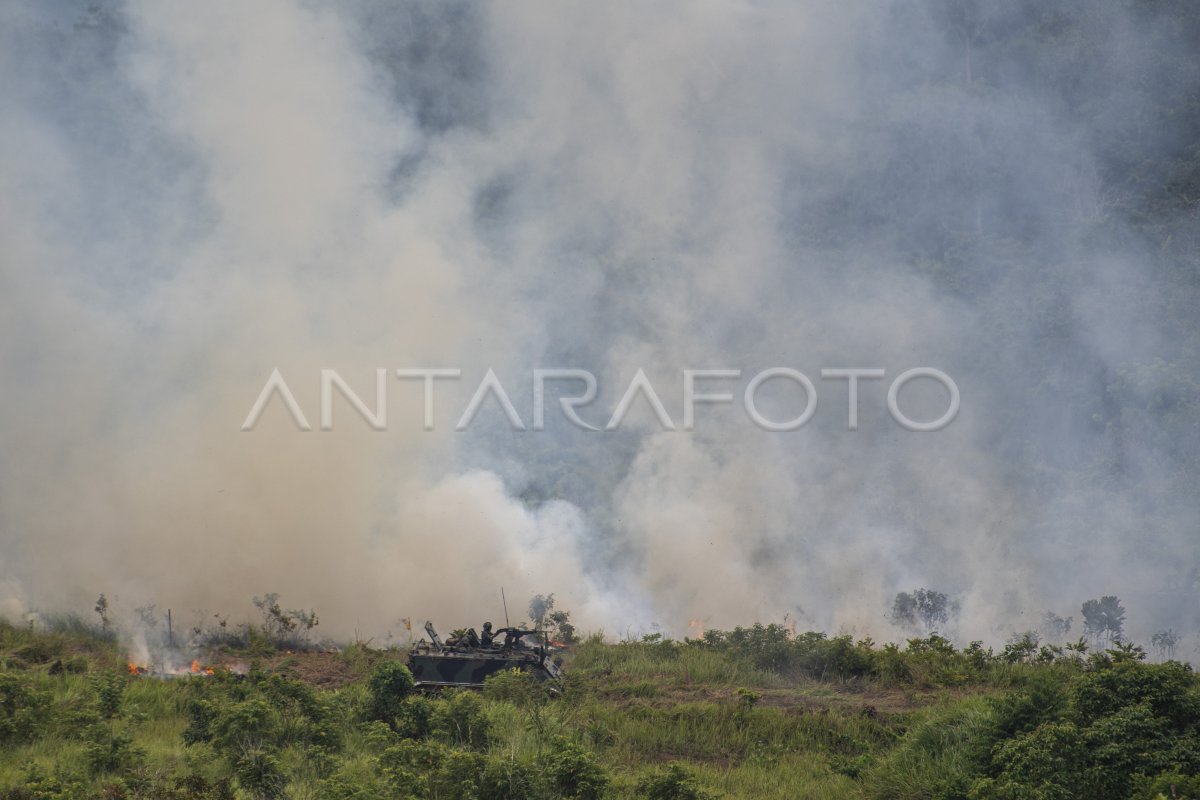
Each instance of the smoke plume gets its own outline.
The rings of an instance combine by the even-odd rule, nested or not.
[[[500,618],[500,586],[516,619],[533,593],[551,593],[582,627],[615,634],[791,620],[807,627],[895,637],[885,616],[895,593],[928,585],[961,602],[956,636],[996,640],[1101,594],[1121,594],[1134,632],[1194,625],[1196,565],[1197,340],[1185,244],[1197,235],[1195,211],[1161,207],[1155,221],[1173,231],[1155,240],[1126,210],[1146,198],[1113,177],[1132,163],[1167,163],[1195,131],[1152,115],[1198,84],[1187,37],[1154,14],[1112,3],[1093,15],[1058,11],[1084,44],[1046,43],[1034,4],[987,11],[971,3],[561,3],[487,7],[463,3],[131,0],[0,7],[0,286],[0,615],[89,607],[103,591],[124,611],[154,603],[188,620],[252,614],[251,597],[277,591],[285,604],[319,610],[322,634],[384,636],[406,618],[451,627]],[[644,370],[678,429],[665,432],[640,398],[619,431],[581,431],[558,412],[559,383],[548,389],[545,430],[533,431],[533,369],[584,368],[598,376],[599,396],[579,414],[601,429],[638,369]],[[755,373],[778,365],[800,370],[816,383],[817,413],[799,431],[760,430],[742,410],[741,393]],[[943,431],[914,434],[888,415],[887,386],[907,368],[941,368],[961,389],[961,412]],[[333,431],[320,430],[321,369],[334,369],[372,409],[379,368],[386,369],[387,429],[375,430],[335,391]],[[742,376],[697,388],[734,394],[735,403],[697,405],[695,431],[682,430],[682,369],[738,369]],[[528,430],[513,431],[492,396],[464,432],[453,427],[488,368],[499,377]],[[313,429],[301,432],[276,395],[251,432],[241,425],[272,370],[279,369]],[[885,368],[886,378],[859,382],[858,430],[847,429],[847,381],[820,379],[821,368]],[[424,430],[421,381],[396,379],[395,370],[449,367],[462,376],[435,382],[434,431]],[[757,397],[771,419],[795,417],[805,401],[797,385],[772,380]],[[908,384],[901,405],[916,420],[938,417],[947,399],[934,382]]]

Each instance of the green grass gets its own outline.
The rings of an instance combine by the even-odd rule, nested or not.
[[[388,780],[413,780],[419,797],[424,779],[441,800],[455,797],[455,769],[476,777],[489,764],[514,764],[542,776],[563,742],[573,742],[610,777],[609,799],[640,797],[639,784],[671,762],[681,763],[710,795],[728,798],[928,798],[965,796],[987,760],[998,707],[991,698],[1025,686],[1066,686],[1083,673],[1080,663],[1010,664],[995,659],[976,664],[952,649],[932,653],[926,645],[885,653],[866,644],[851,654],[860,667],[878,657],[890,660],[887,670],[835,679],[761,669],[736,649],[689,643],[649,641],[608,644],[593,636],[574,649],[561,698],[547,701],[516,686],[492,689],[458,706],[445,699],[407,701],[403,707],[433,714],[416,749],[382,724],[364,724],[370,670],[398,654],[356,644],[339,653],[292,656],[240,654],[258,665],[249,679],[187,677],[165,680],[127,675],[119,647],[102,632],[72,623],[36,631],[0,623],[0,675],[15,681],[41,711],[35,736],[0,744],[0,799],[25,782],[32,766],[68,786],[55,792],[40,784],[24,800],[133,797],[175,798],[172,781],[189,775],[211,787],[230,780],[238,798],[252,797],[234,777],[238,747],[266,741],[284,776],[287,797],[317,800],[350,796],[330,792],[329,774],[356,788],[358,800],[396,796]],[[201,699],[218,715],[240,714],[238,725],[216,731],[213,741],[186,744],[190,704]],[[131,736],[132,766],[88,773],[89,742]],[[473,752],[457,733],[470,713],[481,714],[492,734],[483,748]],[[113,683],[122,691],[116,716],[106,719],[100,691]],[[300,664],[313,686],[281,678]],[[323,675],[359,676],[350,683],[329,689]],[[825,660],[820,675],[838,672],[837,662]],[[6,714],[0,694],[0,736]],[[536,800],[563,795],[543,792]]]
[[[777,676],[758,669],[726,653],[694,647],[674,647],[651,643],[635,643],[607,644],[594,636],[579,645],[572,658],[573,669],[600,676],[613,683],[644,687],[664,684],[674,686],[700,685],[713,686],[775,686],[781,683]]]

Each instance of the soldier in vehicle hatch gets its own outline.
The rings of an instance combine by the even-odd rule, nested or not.
[[[481,646],[485,647],[489,647],[493,646],[494,635],[491,621],[486,621],[482,627],[482,633],[480,637]]]

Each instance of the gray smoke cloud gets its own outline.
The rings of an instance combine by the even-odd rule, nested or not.
[[[458,3],[129,2],[0,9],[5,107],[0,112],[0,373],[7,388],[0,430],[0,614],[89,606],[104,591],[125,608],[155,603],[185,614],[250,613],[250,597],[270,591],[321,614],[323,633],[381,635],[405,617],[453,626],[498,617],[501,585],[517,618],[533,592],[552,592],[583,626],[613,633],[772,621],[896,637],[885,617],[895,592],[930,585],[961,600],[957,636],[995,640],[1101,594],[1121,594],[1134,632],[1193,625],[1197,508],[1194,493],[1196,327],[1176,305],[1185,282],[1122,214],[1134,189],[1108,179],[1119,157],[1166,158],[1187,131],[1137,126],[1175,87],[1151,79],[1188,54],[1167,24],[1114,5],[1076,25],[1104,64],[1047,64],[994,36],[1032,24],[1033,12],[1015,5],[986,13],[960,3],[530,4],[491,9]],[[487,368],[494,369],[530,426],[533,368],[577,367],[597,374],[600,397],[580,414],[601,427],[638,368],[644,369],[679,426],[683,368],[739,368],[742,378],[703,387],[740,393],[752,375],[773,365],[799,368],[817,383],[818,413],[795,433],[762,432],[734,405],[699,406],[695,431],[662,432],[643,404],[616,433],[569,427],[549,398],[546,431],[512,431],[490,401],[466,432],[452,427]],[[388,378],[388,430],[372,431],[339,397],[335,431],[299,432],[276,397],[253,432],[239,428],[271,370],[279,368],[315,428],[321,368],[334,368],[371,404],[375,370],[451,366],[464,376],[437,384],[436,430],[423,431],[420,383]],[[892,378],[917,365],[945,369],[963,391],[959,418],[938,433],[909,433],[889,418],[884,395]],[[822,367],[885,367],[887,379],[860,384],[859,430],[847,431],[846,381],[818,380]],[[784,419],[804,402],[790,385],[772,382],[759,395],[764,413]],[[946,407],[938,386],[908,385],[904,410],[927,420]],[[1193,237],[1196,217],[1163,212],[1162,221]]]

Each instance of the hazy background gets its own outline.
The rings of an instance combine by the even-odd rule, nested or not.
[[[894,594],[927,585],[960,600],[956,637],[995,640],[1037,624],[1046,609],[1077,618],[1084,599],[1119,594],[1135,639],[1171,626],[1195,639],[1200,597],[1200,328],[1196,313],[1200,275],[1200,13],[1180,2],[848,2],[546,3],[183,1],[0,3],[0,599],[0,614],[89,610],[102,591],[120,615],[152,603],[189,623],[220,613],[249,619],[251,596],[278,591],[284,605],[317,609],[325,636],[385,636],[404,616],[450,628],[500,618],[501,584],[516,618],[533,592],[552,592],[582,627],[617,634],[769,622],[894,638],[886,616]],[[549,399],[545,432],[511,432],[491,401],[465,433],[452,428],[487,368],[494,368],[530,427],[533,368],[577,367],[598,375],[601,395],[582,416],[602,427],[637,368],[644,368],[679,426],[683,368],[741,368],[735,397],[759,369],[797,367],[818,384],[815,419],[793,434],[758,431],[737,405],[699,406],[696,432],[662,432],[642,404],[618,433],[573,429]],[[321,368],[334,368],[371,404],[375,368],[461,367],[463,380],[438,383],[437,430],[422,431],[419,382],[388,379],[388,430],[373,432],[339,397],[334,432],[298,432],[276,398],[253,433],[238,430],[271,370],[279,367],[315,428]],[[963,392],[959,418],[939,433],[908,433],[886,414],[890,379],[917,365],[945,369]],[[859,430],[846,430],[846,382],[818,380],[821,367],[884,367],[889,378],[860,384]],[[903,401],[914,417],[938,417],[946,402],[938,387],[911,383]],[[799,392],[781,383],[764,387],[761,407],[779,419],[796,414]]]

